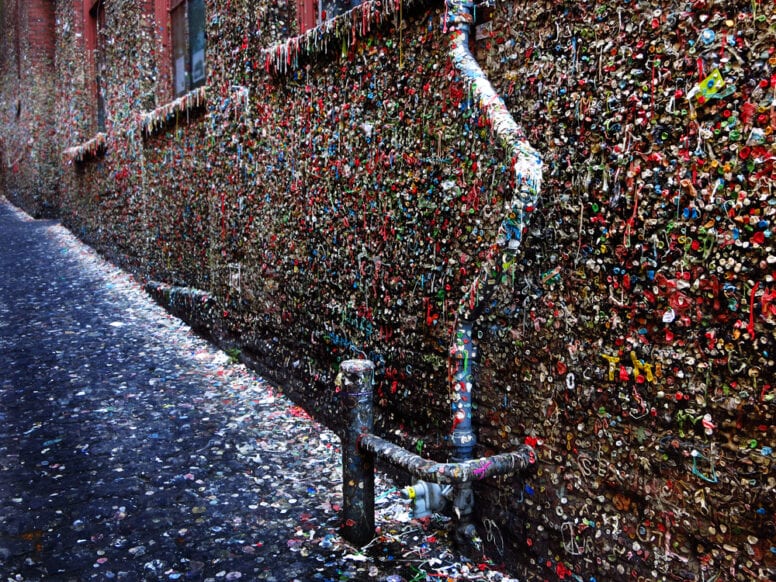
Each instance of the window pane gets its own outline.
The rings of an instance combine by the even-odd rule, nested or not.
[[[187,71],[189,67],[188,62],[187,38],[186,15],[186,3],[184,2],[171,12],[173,73],[175,94],[180,95],[188,90]]]
[[[204,0],[190,0],[188,4],[189,16],[189,40],[191,51],[191,86],[196,87],[205,83],[205,13]]]
[[[105,61],[106,57],[105,52],[105,11],[103,2],[98,2],[92,9],[91,15],[94,20],[95,46],[94,54],[95,56],[95,74],[97,105],[97,129],[100,133],[106,131],[105,92]]]
[[[352,6],[358,6],[358,0],[351,2],[351,0],[323,0],[322,4],[324,14],[321,15],[326,20],[334,18],[351,9]]]

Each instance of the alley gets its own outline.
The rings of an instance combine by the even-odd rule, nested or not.
[[[378,518],[384,531],[366,551],[350,547],[337,535],[338,505],[341,501],[339,439],[272,387],[194,334],[152,302],[133,278],[100,258],[56,222],[32,220],[3,200],[0,204],[0,558],[0,572],[9,580],[347,580],[352,579],[421,580],[435,571],[455,579],[503,579],[486,565],[462,565],[444,545],[444,520],[426,530],[411,521],[394,485],[378,478]]]

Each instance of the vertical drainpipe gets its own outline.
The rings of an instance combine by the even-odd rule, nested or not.
[[[362,435],[371,433],[373,429],[373,385],[374,363],[368,360],[346,360],[341,363],[340,372],[335,383],[342,392],[346,425],[342,441],[343,505],[341,533],[344,538],[359,546],[363,546],[373,539],[375,529],[374,496],[374,454],[359,448],[359,441]]]
[[[464,0],[447,0],[447,20],[444,25],[451,31],[450,55],[464,80],[471,85],[475,97],[512,161],[516,188],[511,199],[505,201],[505,215],[500,226],[496,240],[489,249],[481,270],[460,302],[457,312],[457,321],[448,361],[448,375],[451,387],[453,422],[452,432],[453,460],[459,462],[471,459],[477,441],[472,424],[472,396],[479,359],[477,340],[477,322],[482,313],[490,307],[492,296],[516,258],[529,217],[537,202],[541,183],[542,171],[541,157],[529,144],[499,95],[495,91],[469,49],[470,32],[474,23],[473,4]],[[454,506],[459,522],[456,534],[460,542],[472,541],[477,532],[471,520],[474,502],[471,483],[465,483],[457,487]]]

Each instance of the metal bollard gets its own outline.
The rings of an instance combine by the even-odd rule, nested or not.
[[[375,457],[373,453],[359,449],[359,440],[362,435],[369,434],[373,429],[373,386],[374,364],[367,360],[346,360],[341,363],[337,383],[341,387],[345,408],[346,427],[342,442],[343,506],[341,534],[346,540],[360,547],[367,544],[374,537],[375,525],[374,500],[374,471]]]

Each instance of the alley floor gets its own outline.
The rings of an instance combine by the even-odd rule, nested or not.
[[[449,520],[439,515],[424,527],[409,518],[409,507],[391,481],[378,475],[377,519],[380,533],[367,548],[353,548],[338,536],[338,511],[341,500],[341,456],[338,437],[314,421],[282,393],[202,339],[151,301],[132,277],[99,257],[56,222],[33,220],[0,197],[0,574],[4,580],[32,581],[111,580],[385,580],[509,580],[491,564],[466,562],[448,545]]]

